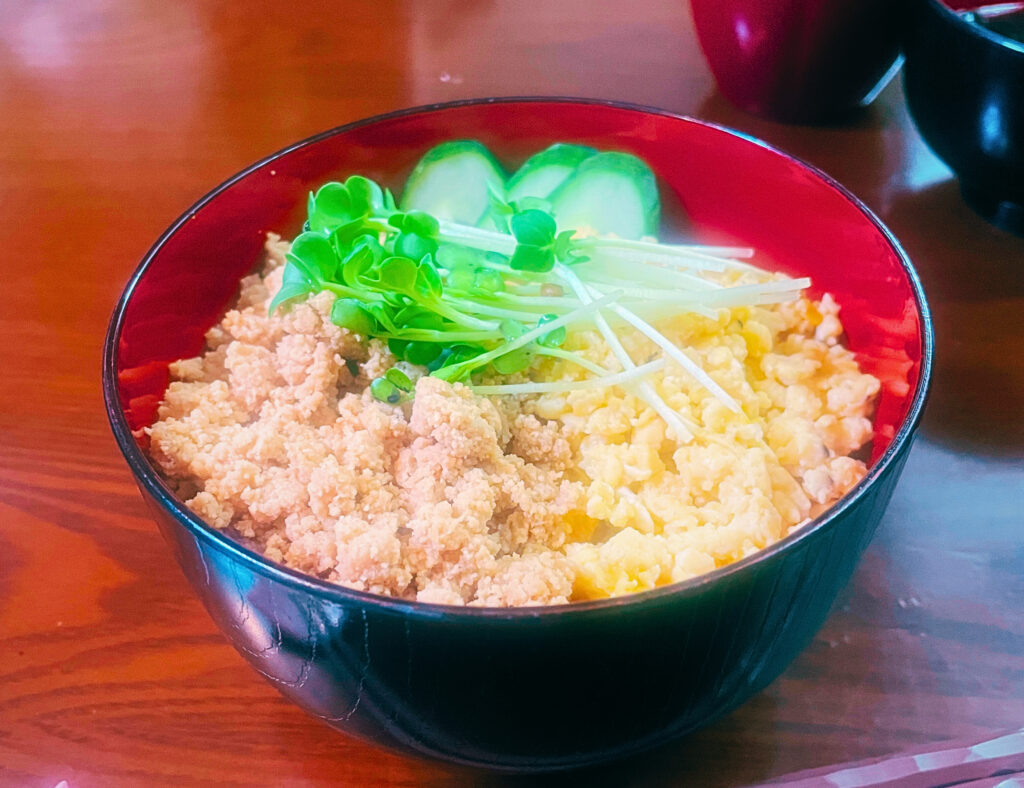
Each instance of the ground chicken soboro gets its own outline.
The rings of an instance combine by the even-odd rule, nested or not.
[[[834,302],[826,295],[819,304],[804,298],[779,306],[719,310],[719,320],[685,314],[657,324],[662,333],[687,350],[744,408],[736,415],[673,364],[650,378],[661,396],[684,417],[705,427],[694,441],[681,446],[650,407],[618,387],[542,395],[485,398],[431,377],[419,377],[413,403],[393,407],[372,399],[367,384],[396,362],[382,342],[365,342],[329,321],[333,296],[324,292],[269,319],[266,306],[280,284],[286,243],[271,235],[264,272],[243,279],[239,301],[207,335],[207,353],[172,365],[173,380],[151,431],[151,454],[191,509],[216,529],[234,529],[275,561],[351,588],[432,603],[485,606],[540,605],[629,593],[697,576],[763,548],[829,506],[865,475],[865,464],[848,456],[871,439],[870,411],[880,383],[857,369],[853,355],[838,342],[842,330]],[[618,367],[599,333],[572,332],[565,346],[611,369]],[[545,359],[532,375],[554,379],[587,375],[569,362]],[[632,357],[648,359],[655,348],[644,336],[624,334]]]

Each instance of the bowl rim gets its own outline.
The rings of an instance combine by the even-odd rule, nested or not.
[[[928,4],[949,23],[975,37],[986,41],[1003,49],[1013,52],[1015,57],[1024,55],[1024,42],[1020,42],[1007,36],[993,31],[979,24],[968,21],[961,15],[974,9],[965,9],[959,12],[952,9],[940,0],[927,0]],[[1023,4],[1020,10],[1024,10]]]
[[[513,620],[596,614],[604,611],[656,605],[668,599],[696,595],[712,584],[749,571],[783,552],[794,550],[828,527],[867,495],[908,447],[920,420],[930,387],[934,342],[932,317],[921,283],[908,256],[892,233],[862,201],[822,170],[749,134],[718,124],[659,108],[612,100],[555,96],[510,96],[468,99],[415,106],[364,118],[321,132],[279,150],[242,169],[200,198],[171,224],[144,255],[122,291],[109,322],[103,348],[102,384],[106,414],[118,446],[138,483],[195,538],[245,564],[251,571],[341,605],[364,605],[418,618]],[[791,534],[746,557],[708,573],[684,581],[622,596],[556,605],[500,608],[446,605],[401,599],[348,588],[278,564],[202,521],[173,493],[135,441],[120,404],[117,381],[117,354],[126,308],[138,283],[167,241],[203,207],[237,182],[283,156],[341,133],[397,118],[487,104],[574,104],[650,114],[708,127],[751,143],[802,167],[830,186],[861,212],[893,250],[910,285],[920,321],[921,358],[919,375],[909,409],[886,450],[864,477],[832,507]]]

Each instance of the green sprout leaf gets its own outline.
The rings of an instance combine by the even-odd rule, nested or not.
[[[487,187],[489,208],[487,214],[497,229],[502,232],[509,232],[509,220],[515,212],[515,208],[508,202],[504,192],[488,180]]]
[[[341,261],[340,271],[342,283],[351,288],[358,288],[362,286],[362,281],[381,261],[385,253],[380,244],[374,239],[367,236],[362,236]]]
[[[504,277],[498,272],[492,269],[479,268],[473,277],[472,284],[473,289],[481,293],[493,293],[505,291],[505,284]]]
[[[460,265],[450,269],[448,274],[446,283],[448,288],[455,290],[468,291],[475,287],[476,269],[469,265]]]
[[[310,195],[307,208],[309,229],[313,231],[332,231],[339,227],[359,222],[374,214],[385,212],[385,195],[376,183],[361,176],[355,175],[349,177],[344,183],[332,182],[325,184],[314,194]]]
[[[359,240],[366,238],[376,240],[372,235],[368,235],[364,219],[357,219],[337,227],[329,233],[328,238],[337,256],[342,259]]]
[[[351,198],[348,191],[343,184],[336,182],[330,182],[322,186],[315,194],[311,193],[308,202],[308,223],[311,230],[316,231],[330,230],[360,217],[353,211]]]
[[[384,375],[373,380],[370,385],[371,395],[379,401],[394,405],[410,400],[415,387],[408,375],[396,368],[392,367]]]
[[[517,321],[509,319],[501,320],[499,328],[501,332],[503,339],[508,342],[518,338],[527,331],[526,327],[521,323]]]
[[[403,230],[396,238],[394,244],[394,254],[410,258],[415,261],[419,261],[425,256],[435,254],[438,248],[437,242],[431,238],[416,233]]]
[[[429,214],[418,210],[395,213],[388,217],[388,224],[405,233],[414,234],[430,239],[436,238],[440,229],[439,221]]]
[[[417,294],[416,283],[418,271],[416,262],[406,257],[398,256],[392,256],[383,260],[376,272],[380,286],[391,293],[413,297]]]
[[[404,359],[405,348],[411,343],[408,341],[393,337],[388,339],[388,348],[395,357],[399,359]]]
[[[551,215],[539,209],[531,208],[516,214],[510,219],[510,227],[518,243],[509,264],[514,269],[527,271],[544,272],[551,270],[555,262],[554,244],[557,226]]]
[[[390,380],[385,377],[378,377],[372,381],[369,388],[372,396],[377,400],[387,404],[396,405],[408,398],[408,393],[403,391]]]
[[[419,261],[417,268],[417,273],[415,286],[418,294],[427,300],[434,301],[440,299],[443,291],[443,285],[438,271],[431,256],[428,254]]]
[[[503,375],[509,375],[524,370],[530,366],[533,360],[534,352],[527,346],[500,356],[492,361],[491,364],[495,371]]]
[[[272,316],[278,308],[284,305],[308,296],[312,292],[308,282],[297,283],[284,283],[271,302],[268,309],[268,314]]]
[[[426,238],[436,238],[439,232],[440,227],[439,222],[436,218],[425,212],[414,210],[406,213],[406,220],[403,229],[407,232],[411,232]]]
[[[457,365],[474,358],[484,352],[484,348],[476,345],[456,344],[443,349],[439,355],[432,361],[427,364],[428,369],[432,374],[443,367]]]
[[[559,260],[566,260],[574,253],[573,242],[574,230],[564,230],[557,234],[554,243],[554,251]]]
[[[405,392],[410,392],[413,388],[413,384],[409,377],[402,371],[395,367],[393,367],[386,372],[384,377],[399,389]]]
[[[363,302],[362,306],[375,320],[384,332],[393,334],[398,330],[395,323],[394,318],[395,307],[383,301],[377,301],[375,302]]]
[[[284,267],[282,279],[283,285],[302,284],[308,288],[313,286],[313,281],[306,275],[300,267],[289,261]]]
[[[554,241],[557,228],[555,221],[551,215],[543,211],[531,208],[516,214],[510,220],[511,231],[519,243],[540,246],[550,245]]]
[[[437,369],[431,372],[432,376],[451,383],[460,382],[468,380],[471,370],[463,363],[472,359],[466,359],[458,362],[445,363]]]
[[[375,322],[373,318],[356,299],[343,298],[335,300],[331,312],[331,319],[334,324],[347,329],[353,333],[366,337],[372,336],[375,332]]]
[[[404,328],[426,329],[442,331],[447,329],[444,318],[429,308],[416,304],[410,304],[403,307],[395,314],[394,319],[395,324]]]
[[[537,343],[545,347],[554,348],[560,347],[565,341],[567,336],[566,326],[562,326],[544,335],[537,340]],[[538,326],[551,321],[555,320],[558,316],[554,314],[546,314],[538,322]]]
[[[379,185],[373,181],[361,176],[353,175],[346,179],[345,186],[349,194],[352,211],[359,211],[364,216],[380,211],[384,206],[384,195]]]
[[[439,343],[415,341],[406,343],[402,358],[410,363],[428,367],[435,362],[443,352],[443,346]]]
[[[338,265],[338,258],[330,242],[322,233],[312,232],[305,232],[296,237],[286,255],[286,259],[298,267],[313,284],[321,284],[334,278]]]
[[[551,270],[555,261],[552,249],[548,247],[540,247],[522,243],[517,246],[509,264],[513,269],[525,271],[544,272]]]

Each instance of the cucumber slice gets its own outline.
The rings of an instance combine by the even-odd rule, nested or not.
[[[620,238],[634,240],[657,234],[660,211],[660,202],[655,175],[645,163],[633,155],[617,152],[603,152],[585,159],[576,170],[549,198],[559,229],[589,229],[601,235],[612,234]]]
[[[513,201],[528,197],[546,198],[576,171],[578,166],[586,159],[598,153],[595,149],[573,144],[557,143],[532,156],[511,176],[507,184],[508,201]]]
[[[488,149],[478,142],[469,140],[444,142],[427,152],[412,171],[406,183],[400,203],[401,210],[422,210],[440,219],[471,225],[475,225],[489,209],[487,184],[491,183],[500,190],[504,191],[505,175],[501,167]]]

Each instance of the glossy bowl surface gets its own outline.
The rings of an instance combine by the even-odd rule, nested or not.
[[[208,611],[241,654],[287,697],[339,730],[409,753],[502,770],[533,771],[569,768],[635,753],[691,731],[740,704],[775,678],[815,634],[877,525],[903,465],[924,401],[931,371],[932,337],[928,310],[915,273],[895,240],[869,211],[827,176],[749,137],[691,119],[620,104],[559,99],[504,99],[456,103],[401,112],[344,126],[275,154],[227,181],[186,212],[152,248],[132,277],[112,317],[105,349],[103,380],[108,415],[115,437],[165,538]],[[646,159],[660,177],[668,220],[707,242],[749,242],[776,268],[812,275],[816,293],[831,291],[842,306],[850,346],[884,383],[876,418],[876,439],[868,477],[825,516],[764,551],[704,577],[629,597],[548,608],[488,609],[427,605],[348,590],[276,565],[201,522],[174,496],[145,455],[145,434],[168,380],[167,362],[201,352],[204,335],[237,292],[238,280],[259,262],[265,231],[291,236],[301,228],[306,193],[321,182],[358,172],[398,188],[420,154],[443,139],[480,138],[510,167],[555,140],[635,152]]]
[[[926,143],[957,175],[966,202],[985,219],[1018,235],[1024,235],[1024,45],[967,21],[958,11],[991,6],[998,3],[955,0],[914,0],[914,13],[905,44],[904,89],[910,114]]]
[[[721,92],[736,106],[754,114],[786,122],[830,122],[870,102],[890,78],[899,50],[906,0],[703,0],[690,0],[698,40]]]

